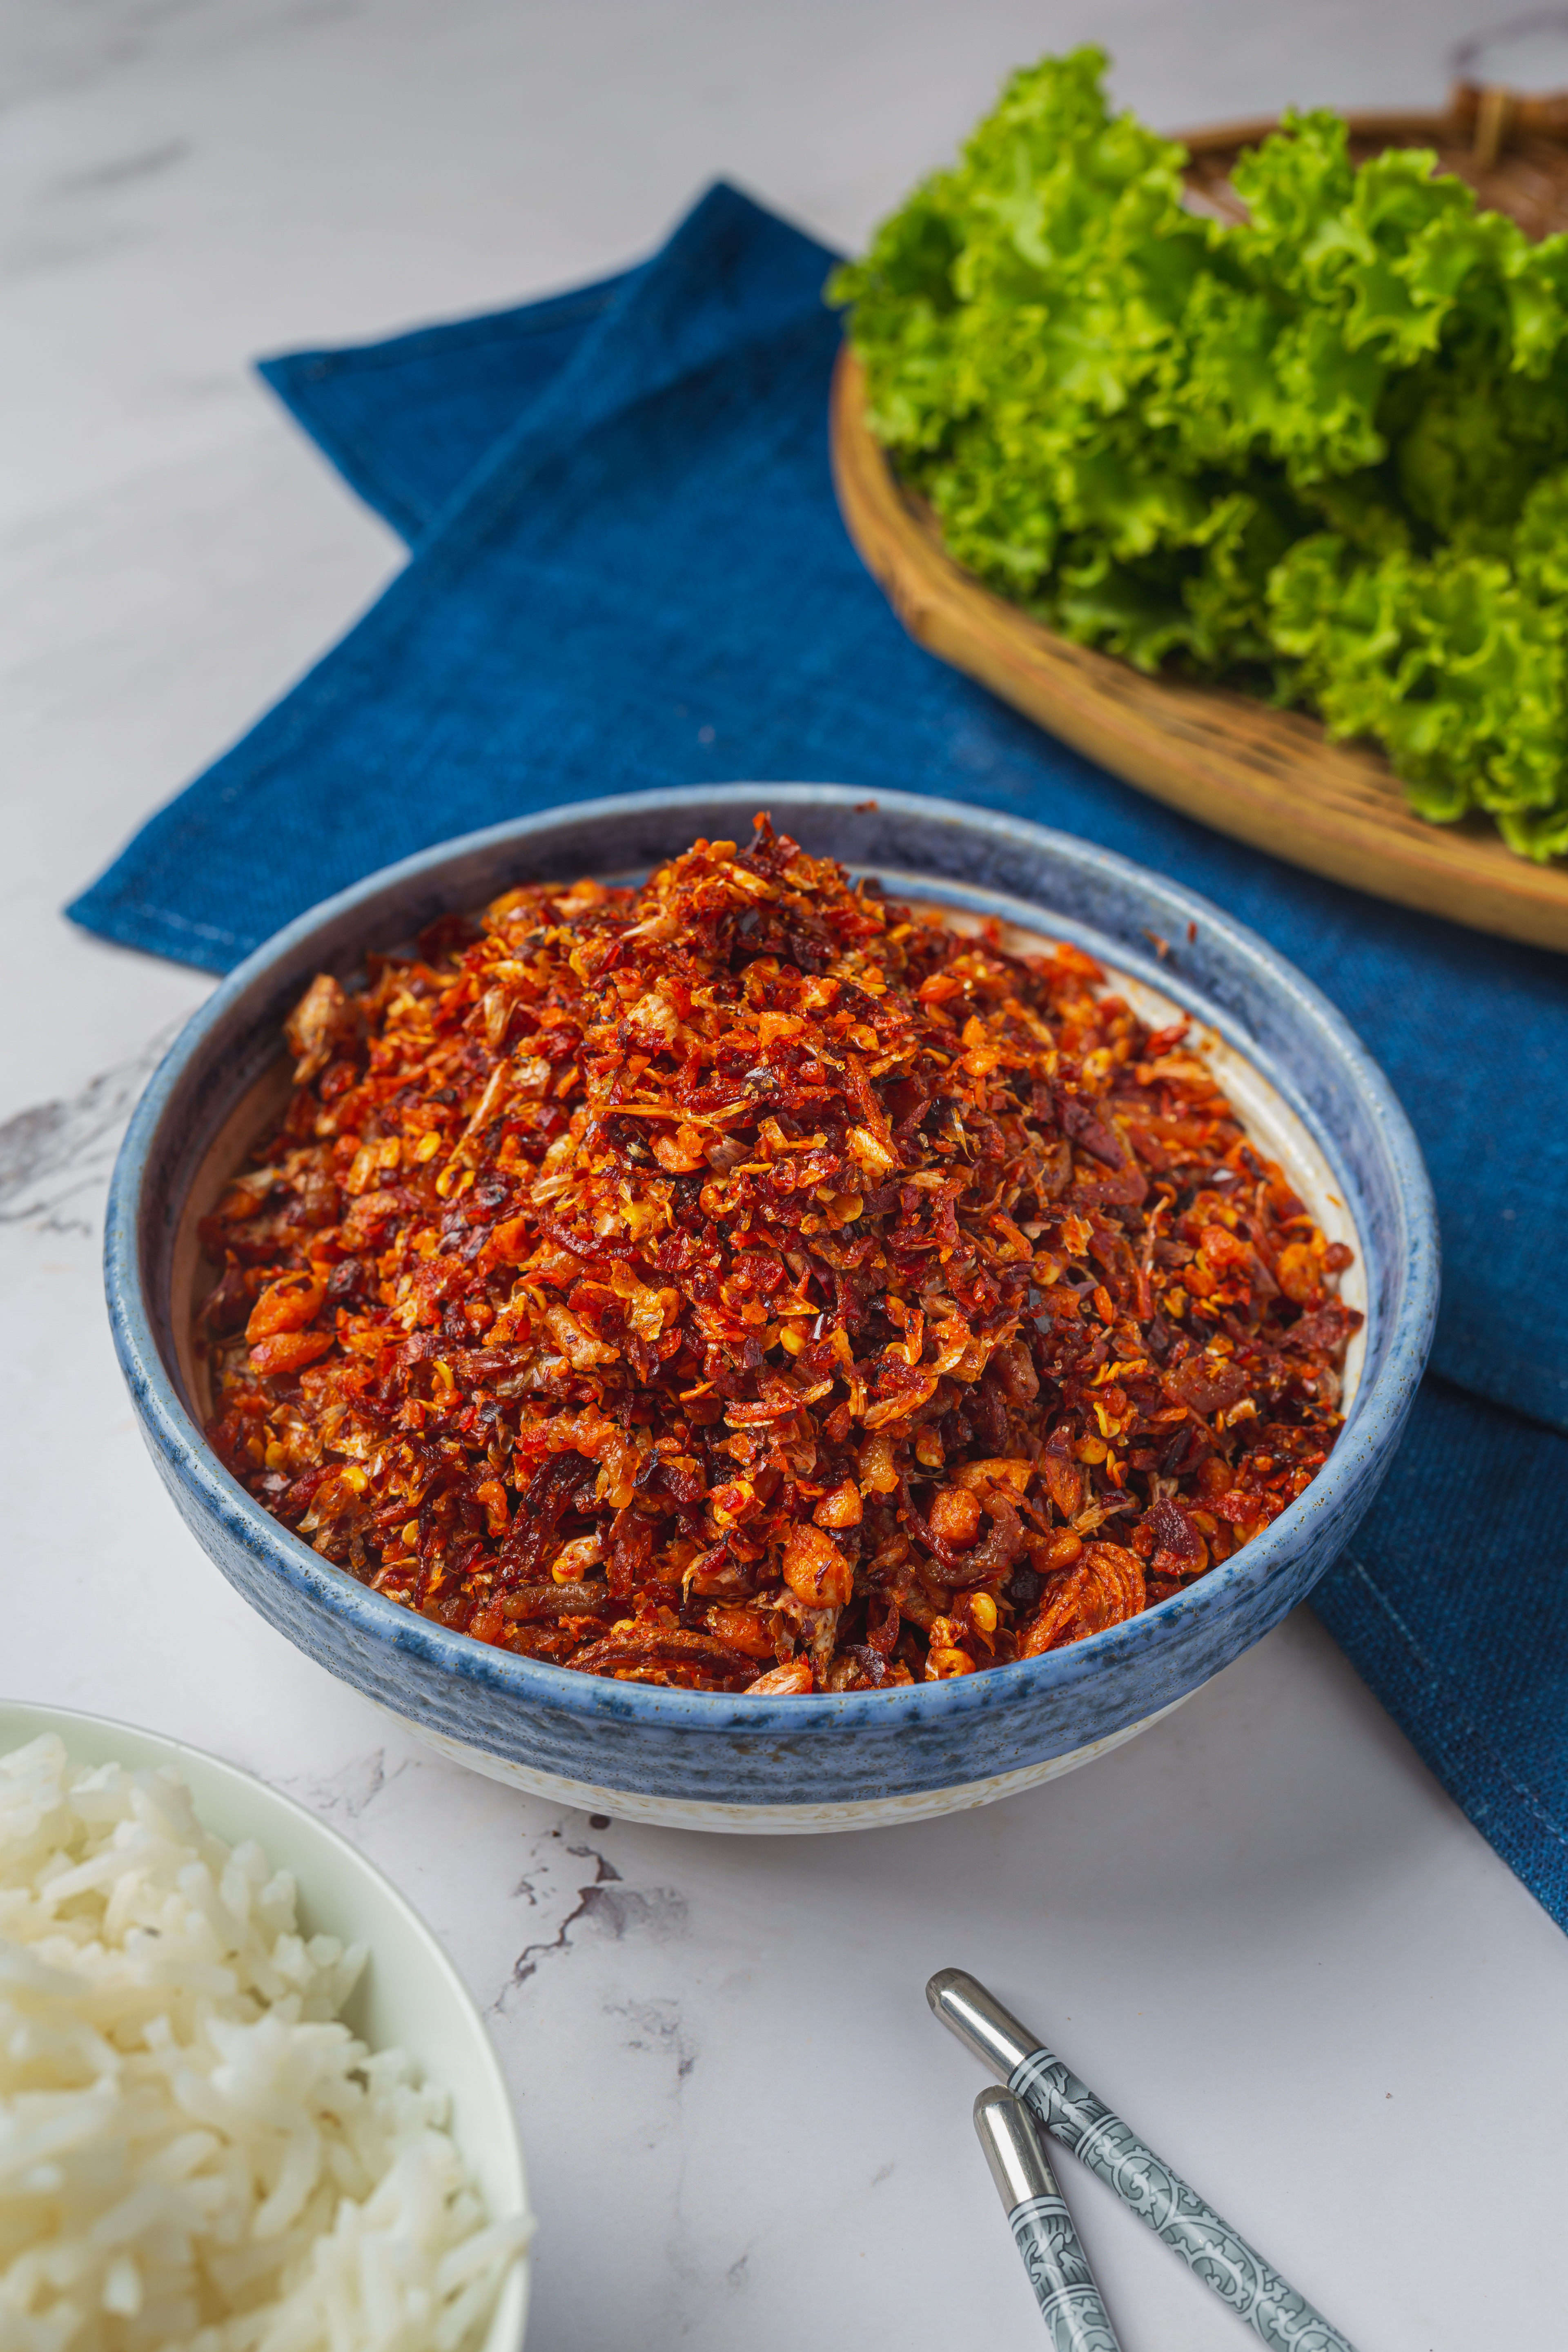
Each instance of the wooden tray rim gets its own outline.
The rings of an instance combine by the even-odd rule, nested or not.
[[[1415,817],[1384,755],[1366,745],[1331,742],[1319,721],[1228,689],[1147,676],[1115,657],[1070,643],[989,589],[946,553],[933,519],[908,496],[866,423],[863,368],[847,341],[836,364],[830,401],[830,450],[838,501],[851,541],[915,639],[1128,782],[1229,835],[1333,880],[1489,933],[1568,952],[1568,865],[1539,866],[1514,855],[1481,816],[1442,827]],[[1189,151],[1222,152],[1272,126],[1227,126],[1188,139]],[[1447,118],[1382,113],[1350,121],[1420,127]]]

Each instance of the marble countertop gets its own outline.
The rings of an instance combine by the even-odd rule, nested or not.
[[[184,1533],[142,1451],[110,1352],[98,1282],[98,1223],[117,1133],[157,1050],[210,983],[76,932],[57,911],[146,814],[247,724],[379,590],[402,560],[248,373],[252,354],[519,300],[645,250],[717,172],[847,245],[963,131],[1011,62],[1092,36],[1121,57],[1120,91],[1152,119],[1177,125],[1308,102],[1434,102],[1453,40],[1511,12],[1507,0],[1328,0],[1050,1],[608,0],[119,0],[94,10],[15,0],[0,15],[0,708],[7,853],[0,871],[5,1028],[0,1060],[0,1406],[7,1536],[0,1604],[0,1689],[122,1716],[215,1749],[313,1804],[392,1874],[443,1936],[491,2021],[519,2100],[540,2217],[531,2352],[619,2352],[619,2347],[1026,2347],[1044,2340],[967,2119],[977,2079],[924,2010],[925,1976],[955,1962],[990,1979],[1368,2352],[1548,2345],[1560,2324],[1560,2148],[1568,2097],[1568,1943],[1446,1799],[1309,1614],[1300,1613],[1152,1732],[1076,1776],[986,1811],[897,1830],[815,1840],[715,1839],[634,1828],[527,1800],[426,1754],[251,1616]],[[1064,2174],[1127,2352],[1236,2352],[1250,2339],[1091,2179]]]

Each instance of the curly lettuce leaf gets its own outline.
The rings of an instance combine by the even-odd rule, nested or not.
[[[1373,564],[1349,559],[1343,542],[1324,534],[1299,543],[1271,574],[1268,590],[1275,645],[1301,665],[1301,682],[1333,736],[1373,736],[1385,746],[1417,812],[1436,822],[1454,822],[1472,807],[1520,820],[1568,808],[1568,648],[1562,612],[1540,602],[1500,562],[1447,552],[1428,561],[1398,551]],[[1534,837],[1527,824],[1517,837]]]
[[[1568,851],[1568,237],[1533,245],[1420,151],[1394,149],[1355,167],[1342,121],[1326,111],[1291,117],[1233,171],[1247,219],[1216,223],[1186,208],[1181,149],[1106,104],[1103,53],[1089,47],[1016,73],[952,170],[933,174],[831,283],[866,369],[871,428],[933,508],[953,556],[1057,628],[1145,667],[1257,682],[1318,709],[1331,731],[1380,741],[1423,815],[1446,823],[1479,807],[1529,856]]]

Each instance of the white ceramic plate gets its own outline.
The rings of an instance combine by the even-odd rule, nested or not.
[[[230,1765],[179,1742],[113,1720],[71,1710],[0,1700],[0,1755],[49,1732],[58,1735],[74,1764],[121,1763],[134,1769],[174,1767],[189,1785],[203,1824],[231,1844],[253,1837],[297,1882],[303,1928],[367,1944],[371,1959],[343,2016],[353,2031],[373,2047],[398,2046],[409,2053],[426,2078],[450,2093],[452,2133],[493,2216],[527,2210],[526,2176],[510,2098],[490,2038],[465,1986],[434,1935],[393,1885],[351,1845],[298,1804]],[[529,2256],[525,2253],[507,2278],[481,2352],[521,2352],[528,2300]]]

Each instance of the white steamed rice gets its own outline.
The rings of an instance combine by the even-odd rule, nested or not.
[[[445,2123],[446,2101],[396,2050],[371,2053],[338,2019],[367,1955],[297,1931],[294,1883],[252,1841],[231,1849],[198,1822],[188,1790],[174,1772],[71,1767],[61,1741],[48,1735],[0,1758],[0,2352],[468,2352],[528,2233],[520,2216],[489,2221]]]

